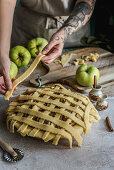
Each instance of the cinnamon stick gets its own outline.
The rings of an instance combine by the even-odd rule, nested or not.
[[[110,132],[114,131],[113,130],[109,117],[106,117],[106,122]]]
[[[97,88],[97,78],[95,74],[94,77],[94,88]]]

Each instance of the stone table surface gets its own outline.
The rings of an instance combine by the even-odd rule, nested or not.
[[[42,140],[30,137],[23,137],[15,132],[16,133],[12,134],[7,130],[6,125],[5,118],[6,120],[5,111],[9,103],[10,102],[4,101],[3,96],[0,96],[0,135],[6,142],[10,143],[12,147],[19,148],[23,150],[25,154],[24,159],[19,162],[13,164],[3,161],[2,156],[2,151],[0,148],[0,170],[26,170],[24,169],[31,170],[114,170],[114,133],[108,131],[105,121],[106,116],[110,117],[112,124],[114,128],[114,85],[103,89],[103,92],[110,96],[108,100],[109,104],[108,110],[100,112],[101,120],[97,123],[93,124],[91,132],[89,135],[83,136],[83,142],[82,147],[77,147],[76,143],[77,142],[73,141],[73,148],[69,150],[69,146],[67,141],[61,139],[58,146],[51,145],[51,142],[45,143]],[[33,74],[38,74],[42,75],[46,73],[46,71],[40,64],[38,68],[33,72],[29,78],[28,78],[19,86],[18,91],[14,94],[16,95],[20,94],[26,90],[30,85],[28,82],[29,79],[35,75]],[[22,69],[20,73],[22,73]]]
[[[5,101],[4,100],[2,96],[0,98],[0,137],[1,137],[13,147],[16,148],[23,150],[25,155],[23,159],[19,162],[12,164],[14,163],[9,163],[5,162],[2,158],[2,151],[0,148],[0,170],[26,170],[24,169],[31,170],[114,170],[114,132],[109,132],[105,121],[106,116],[110,116],[111,122],[114,128],[114,98],[108,99],[109,107],[107,110],[100,112],[101,120],[97,123],[93,124],[92,129],[90,134],[85,136],[83,134],[83,143],[81,147],[77,147],[77,145],[75,141],[73,141],[73,148],[69,150],[69,146],[67,140],[61,139],[58,146],[55,146],[50,143],[52,142],[45,143],[41,140],[36,138],[28,137],[23,137],[17,133],[12,134],[7,130],[6,125],[5,119],[6,119],[5,111],[7,107],[9,102]]]

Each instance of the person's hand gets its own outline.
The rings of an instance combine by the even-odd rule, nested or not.
[[[7,88],[6,90],[4,79],[2,75],[0,78],[0,94],[6,95],[4,94],[7,92]],[[12,81],[12,83],[16,80],[14,78],[10,81]],[[18,88],[17,87],[13,90],[16,91]],[[10,96],[13,97],[13,96],[14,95]]]
[[[54,34],[53,35],[50,40],[47,46],[43,49],[42,53],[46,55],[47,56],[44,56],[41,60],[46,63],[50,63],[62,54],[62,52],[64,44],[64,32],[61,30],[60,30]]]
[[[11,89],[12,89],[12,80],[11,82],[9,74],[10,72],[10,60],[7,56],[6,58],[4,57],[5,58],[0,57],[0,94],[5,94],[6,92],[7,91]]]

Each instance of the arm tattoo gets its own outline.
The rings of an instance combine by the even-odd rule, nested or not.
[[[67,36],[72,34],[72,33],[76,31],[82,26],[86,24],[90,17],[94,8],[95,4],[95,1],[97,0],[88,0],[88,2],[83,1],[78,3],[74,8],[71,14],[68,19],[67,19],[62,27],[64,28],[64,33],[66,39],[67,37]]]

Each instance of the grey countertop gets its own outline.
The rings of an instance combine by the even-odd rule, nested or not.
[[[2,160],[2,151],[0,148],[0,170],[55,170],[114,170],[114,132],[109,132],[106,125],[105,120],[106,116],[110,116],[111,122],[114,128],[114,99],[108,99],[109,104],[109,108],[105,111],[100,112],[101,120],[97,123],[93,124],[91,132],[89,135],[83,136],[83,142],[82,147],[77,147],[76,143],[77,142],[73,141],[73,148],[69,150],[69,146],[67,141],[61,139],[58,146],[55,146],[50,143],[52,142],[46,143],[45,143],[41,140],[36,138],[28,137],[23,137],[15,132],[14,134],[10,134],[6,127],[5,118],[6,118],[5,114],[5,110],[8,106],[8,102],[4,101],[3,97],[0,97],[0,137],[2,137],[6,142],[10,143],[12,147],[19,148],[23,150],[25,154],[24,159],[19,162],[12,164],[14,163],[8,163]]]

